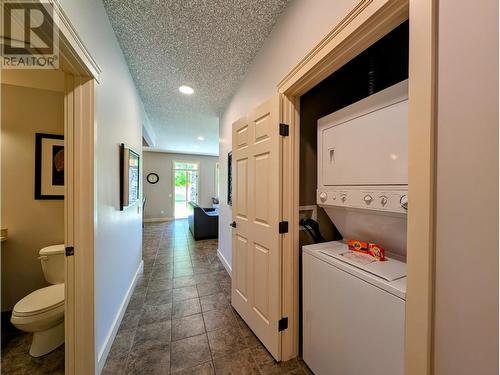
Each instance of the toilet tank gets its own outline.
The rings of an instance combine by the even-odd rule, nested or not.
[[[64,283],[65,269],[64,259],[65,255],[65,249],[64,244],[60,244],[46,247],[41,249],[39,253],[42,268],[46,281],[51,284],[59,284]]]

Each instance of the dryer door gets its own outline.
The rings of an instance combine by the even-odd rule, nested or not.
[[[408,102],[406,96],[407,85],[405,81],[362,100],[323,118],[318,121],[319,171],[320,186],[404,185],[408,184],[408,137],[407,132],[408,126]]]

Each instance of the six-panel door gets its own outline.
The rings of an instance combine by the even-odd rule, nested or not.
[[[279,102],[277,96],[263,104],[233,124],[232,134],[233,182],[233,220],[236,224],[233,234],[232,305],[277,361],[281,359],[281,336],[278,330],[278,322],[281,316],[281,250],[279,228],[281,195],[280,190],[280,172],[281,142],[279,132]]]

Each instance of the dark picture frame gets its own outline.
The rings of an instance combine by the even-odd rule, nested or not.
[[[227,199],[227,204],[230,206],[232,206],[232,151],[228,153],[228,167],[227,186],[228,190]]]
[[[120,210],[122,211],[126,208],[133,205],[139,200],[140,194],[140,158],[139,154],[123,144],[120,144]]]
[[[35,133],[35,173],[34,200],[64,200],[64,194],[50,192],[50,190],[61,190],[61,187],[64,188],[64,141],[64,136],[60,135],[43,133]]]

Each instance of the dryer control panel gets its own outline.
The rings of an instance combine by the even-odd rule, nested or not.
[[[362,188],[348,188],[344,189],[340,188],[323,188],[317,190],[317,203],[321,206],[336,206],[350,208],[366,209],[380,211],[402,213],[406,213],[408,208],[408,194],[407,190],[389,189],[386,187],[381,187],[378,189],[372,186]]]

